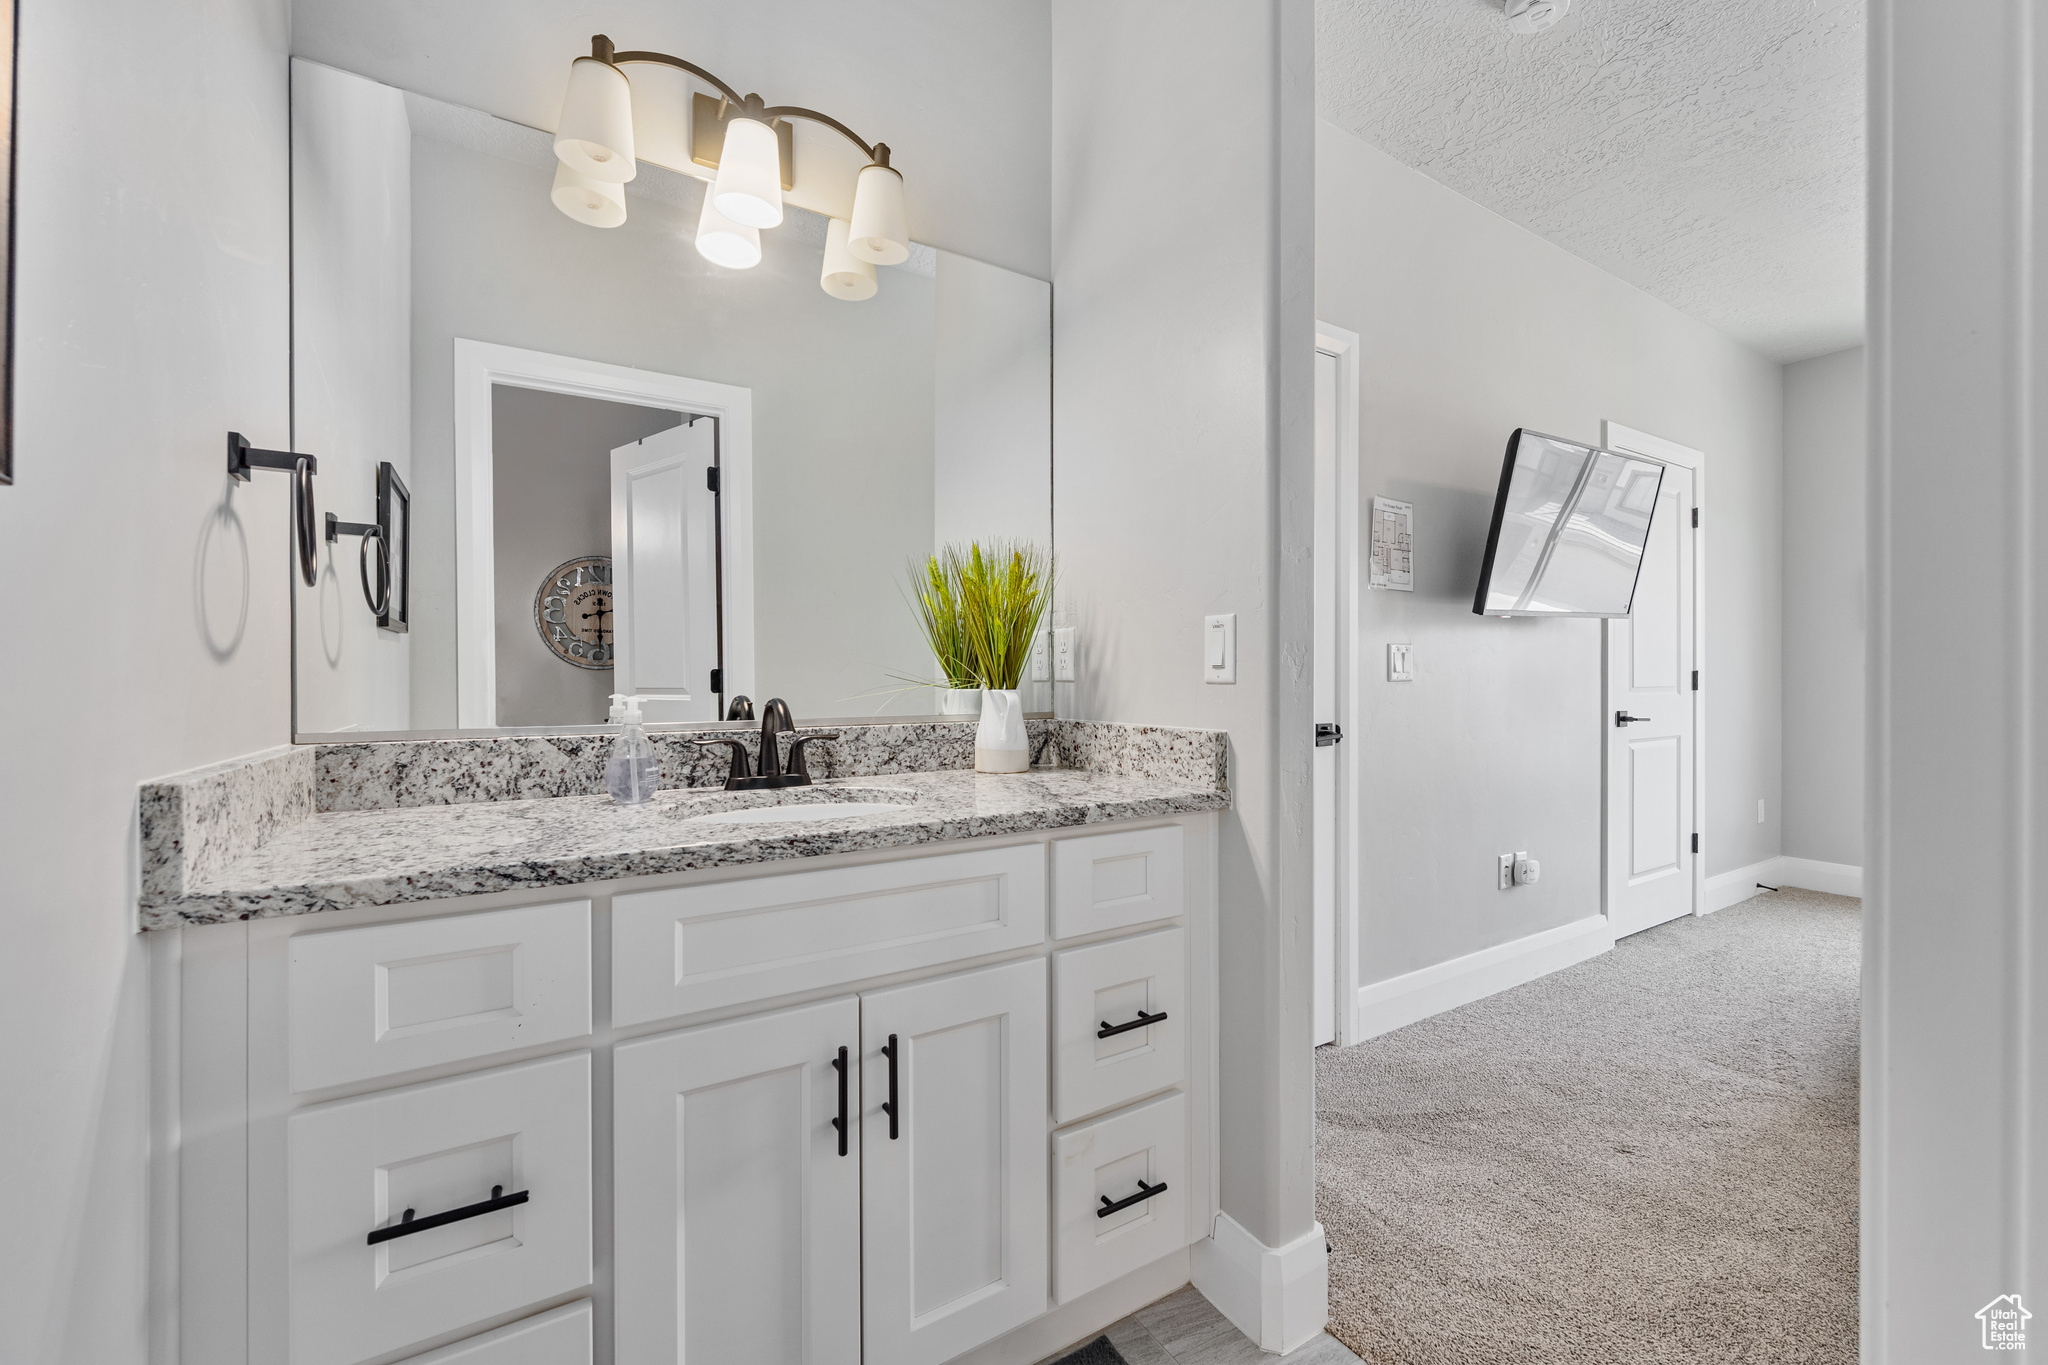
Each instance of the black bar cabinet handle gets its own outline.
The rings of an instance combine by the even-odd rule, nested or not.
[[[1168,1187],[1165,1181],[1149,1185],[1140,1177],[1138,1192],[1114,1203],[1107,1195],[1101,1196],[1102,1206],[1096,1212],[1097,1218],[1105,1218],[1116,1212],[1135,1205],[1165,1192]]]
[[[882,1105],[883,1111],[889,1115],[890,1139],[897,1140],[899,1133],[900,1105],[898,1094],[898,1035],[891,1033],[882,1051],[889,1061],[888,1093],[890,1098]]]
[[[845,1158],[849,1153],[848,1091],[848,1048],[841,1046],[831,1064],[837,1072],[838,1114],[831,1122],[838,1133],[838,1155]]]
[[[1168,1017],[1168,1013],[1164,1011],[1148,1015],[1141,1007],[1136,1018],[1121,1024],[1111,1025],[1106,1021],[1102,1021],[1097,1035],[1100,1040],[1165,1021]]]
[[[506,1195],[502,1185],[493,1185],[491,1198],[477,1203],[417,1219],[412,1208],[405,1209],[400,1222],[370,1231],[366,1243],[373,1245],[528,1202],[531,1192],[523,1190]]]

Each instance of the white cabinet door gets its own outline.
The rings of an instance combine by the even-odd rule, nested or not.
[[[864,1326],[867,1360],[895,1365],[938,1365],[1043,1313],[1047,1306],[1047,973],[1043,958],[908,985],[862,996]]]
[[[796,1009],[652,1037],[618,1046],[614,1061],[616,1359],[638,1365],[673,1362],[691,1365],[858,1365],[860,1358],[860,1126],[857,1122],[859,1006],[847,997]]]

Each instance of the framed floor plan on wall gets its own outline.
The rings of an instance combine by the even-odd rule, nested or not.
[[[1373,497],[1370,529],[1370,554],[1369,587],[1413,591],[1413,508],[1411,503],[1380,497]]]

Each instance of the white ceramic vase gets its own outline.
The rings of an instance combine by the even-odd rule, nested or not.
[[[976,735],[975,770],[982,773],[1021,773],[1029,769],[1030,753],[1020,690],[1012,689],[986,689],[983,694],[980,720]]]
[[[979,688],[957,688],[942,690],[939,694],[940,714],[949,715],[977,716],[981,713],[983,691]]]

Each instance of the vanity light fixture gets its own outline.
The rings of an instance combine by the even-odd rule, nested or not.
[[[715,196],[707,186],[696,234],[696,247],[700,254],[715,264],[733,269],[745,269],[758,265],[762,258],[759,228],[732,221],[718,210]]]
[[[599,228],[612,228],[622,224],[626,217],[623,184],[595,179],[573,169],[567,163],[558,161],[551,193],[552,202],[564,213],[579,222]]]
[[[565,214],[591,226],[616,227],[626,217],[622,186],[635,175],[630,82],[620,68],[634,62],[674,67],[718,89],[720,99],[696,95],[693,160],[718,172],[706,191],[696,242],[699,253],[719,265],[740,270],[760,263],[759,229],[777,227],[783,220],[782,192],[793,185],[790,119],[801,118],[825,125],[848,139],[870,160],[857,177],[851,219],[830,221],[821,286],[836,298],[861,301],[877,292],[874,266],[899,264],[909,257],[909,240],[901,174],[891,166],[887,144],[869,144],[831,116],[797,106],[767,106],[758,94],[741,95],[711,72],[680,58],[652,51],[617,52],[608,36],[595,35],[589,56],[574,60],[554,145],[561,164],[551,197]],[[725,127],[722,142],[714,136],[718,125]]]

